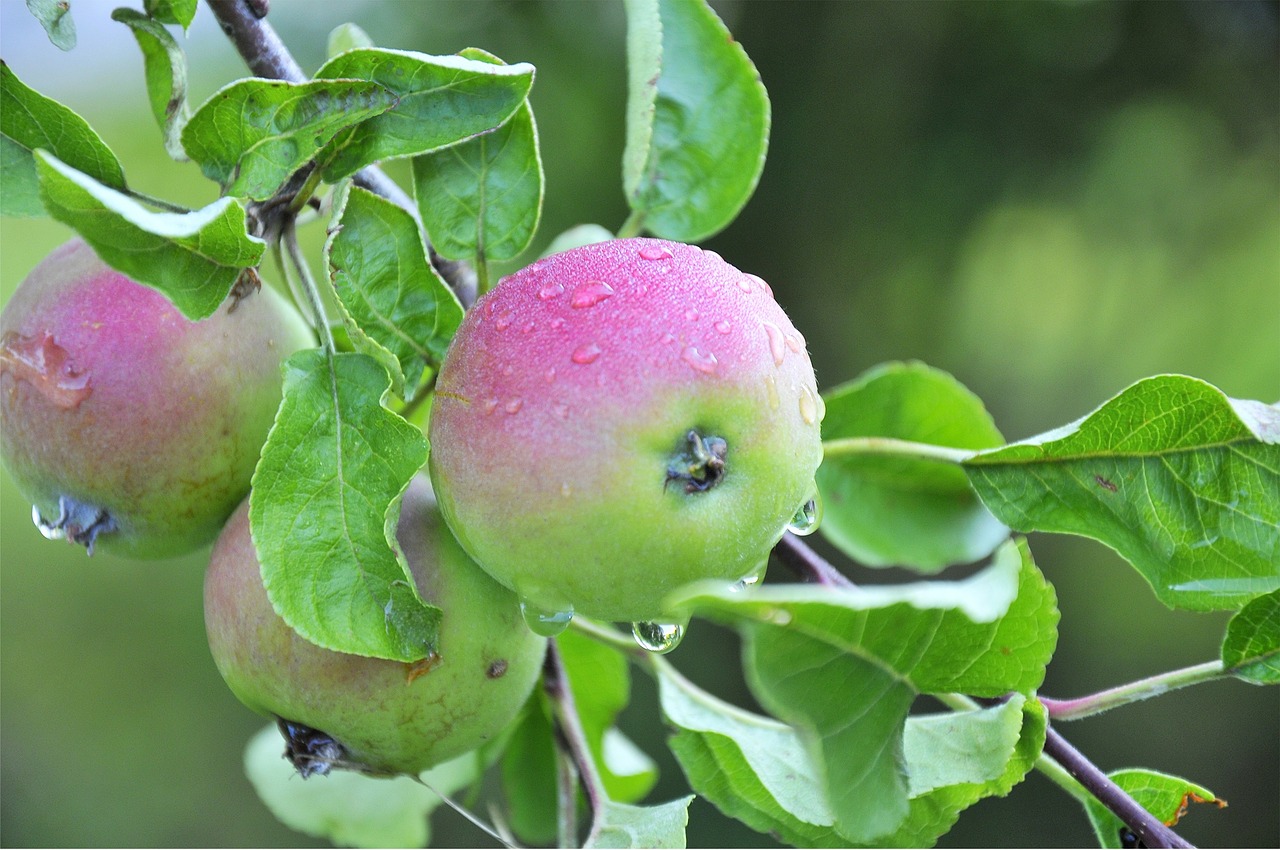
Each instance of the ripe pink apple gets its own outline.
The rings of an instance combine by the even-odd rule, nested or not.
[[[440,518],[426,476],[418,476],[404,495],[397,535],[420,595],[443,610],[437,656],[420,666],[335,652],[305,641],[276,614],[263,588],[259,563],[250,537],[247,500],[233,515],[214,547],[205,583],[206,626],[213,658],[233,693],[252,710],[277,718],[288,743],[287,753],[303,775],[326,772],[330,766],[351,767],[371,773],[416,773],[473,749],[495,736],[514,718],[529,695],[541,669],[546,641],[523,626],[513,595],[478,568],[459,547]]]
[[[443,513],[461,544],[484,569],[519,595],[528,607],[562,620],[569,611],[609,620],[661,623],[672,618],[662,601],[676,587],[701,578],[735,580],[758,576],[772,547],[814,491],[813,476],[822,456],[819,424],[824,412],[805,344],[762,280],[697,247],[653,239],[627,239],[589,245],[545,258],[504,279],[468,313],[447,354],[439,378],[430,424],[430,470]]]
[[[24,279],[0,315],[0,454],[21,493],[34,503],[34,514],[47,536],[64,536],[89,547],[137,557],[168,557],[209,544],[244,495],[281,397],[281,362],[295,351],[314,344],[312,334],[294,308],[268,287],[228,301],[212,316],[198,323],[187,320],[162,293],[132,281],[106,265],[78,238],[56,249]]]

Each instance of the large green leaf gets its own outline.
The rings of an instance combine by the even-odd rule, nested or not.
[[[499,775],[508,826],[523,843],[530,845],[550,845],[556,842],[558,797],[557,778],[557,753],[549,706],[540,687],[529,699],[501,754]]]
[[[1110,773],[1108,777],[1130,795],[1139,804],[1164,824],[1175,825],[1193,802],[1218,803],[1219,808],[1226,805],[1209,790],[1180,777],[1144,769],[1126,769]],[[1124,824],[1101,803],[1090,797],[1085,806],[1102,848],[1120,848],[1133,845],[1122,841],[1120,837]]]
[[[821,426],[827,453],[816,477],[823,504],[822,533],[846,554],[871,566],[901,565],[932,572],[950,564],[970,562],[986,557],[1007,537],[1008,531],[977,499],[963,471],[953,463],[908,455],[842,450],[840,441],[852,438],[883,437],[965,449],[982,449],[1001,445],[1005,442],[979,399],[948,374],[918,363],[887,363],[824,394],[826,413]]]
[[[353,187],[339,201],[326,251],[336,291],[349,319],[356,325],[350,331],[354,341],[368,339],[392,354],[410,391],[416,386],[427,364],[438,366],[464,314],[458,299],[430,265],[419,227],[411,215],[395,204],[365,190]]]
[[[482,769],[474,751],[442,764],[421,775],[425,786],[411,777],[376,778],[345,770],[306,780],[300,779],[295,768],[281,756],[283,743],[274,723],[252,737],[244,753],[245,772],[259,797],[277,819],[293,830],[333,842],[336,846],[368,848],[389,847],[425,847],[429,841],[429,814],[443,802],[438,794],[451,794],[475,781]]]
[[[400,99],[396,108],[341,133],[323,154],[325,179],[334,182],[380,160],[421,154],[449,146],[502,125],[525,101],[533,81],[534,67],[526,63],[502,65],[454,56],[431,56],[419,53],[371,48],[352,49],[331,59],[314,75],[319,79],[354,79],[374,81],[393,92]]]
[[[597,817],[599,823],[584,847],[591,848],[684,848],[686,844],[685,828],[688,820],[688,807],[694,797],[689,796],[666,803],[649,806],[638,806],[606,801]]]
[[[188,155],[199,164],[204,175],[224,186],[227,195],[263,200],[272,196],[294,173],[341,131],[395,107],[399,98],[381,85],[359,80],[321,80],[299,83],[254,78],[236,81],[216,92],[191,116],[182,132],[182,143]]]
[[[412,662],[429,656],[436,642],[440,611],[420,599],[395,539],[401,494],[426,461],[427,447],[423,433],[383,406],[390,382],[385,369],[367,355],[314,349],[294,354],[285,364],[284,397],[253,478],[250,511],[251,533],[261,561],[264,585],[276,611],[303,637],[323,647],[352,654]]]
[[[917,694],[961,692],[982,696],[1033,692],[1040,684],[1056,643],[1057,610],[1054,594],[1032,562],[1024,541],[1017,541],[998,550],[990,566],[967,580],[833,590],[808,585],[764,587],[745,595],[716,584],[692,589],[671,603],[735,623],[744,636],[747,677],[758,700],[776,716],[800,729],[820,770],[839,832],[854,842],[871,842],[900,828],[908,817],[910,796],[901,737],[908,711]]]
[[[1133,564],[1167,606],[1193,610],[1236,609],[1254,597],[1280,588],[1280,407],[1229,398],[1213,386],[1193,378],[1166,374],[1137,382],[1077,423],[1041,436],[973,457],[964,465],[976,490],[996,517],[1015,529],[1074,533],[1101,540]]]
[[[36,18],[45,30],[50,42],[61,50],[68,51],[75,47],[77,39],[76,27],[68,0],[26,0],[26,5],[31,14]]]
[[[175,39],[159,21],[141,14],[135,10],[121,7],[112,11],[112,19],[130,27],[143,54],[145,80],[151,109],[162,131],[165,148],[173,159],[180,161],[188,159],[181,142],[181,133],[191,113],[187,99],[187,69],[185,55]]]
[[[43,149],[75,169],[112,188],[125,189],[125,179],[119,162],[114,154],[84,119],[67,107],[34,91],[21,82],[6,61],[0,60],[0,181],[4,184],[0,197],[0,213],[11,216],[38,216],[46,214],[39,197],[39,183],[34,156],[36,150]]]
[[[102,260],[133,279],[162,291],[184,315],[194,320],[213,314],[244,270],[259,263],[266,244],[246,233],[244,209],[230,197],[221,199],[200,210],[184,214],[152,212],[126,196],[63,163],[43,151],[36,152],[42,204],[53,218],[73,228],[91,245]]]
[[[537,130],[530,104],[526,100],[508,121],[496,129],[458,144],[413,158],[413,181],[419,211],[437,252],[450,259],[484,261],[512,259],[525,250],[531,242],[539,223],[545,183],[539,150]],[[465,58],[502,64],[500,60],[473,48],[461,52]]]
[[[1235,614],[1229,623],[1222,648],[1222,659],[1225,670],[1238,678],[1256,684],[1280,684],[1280,591],[1274,591],[1251,601]]]
[[[771,119],[768,95],[752,62],[705,0],[627,0],[629,81],[626,144],[623,160],[624,192],[632,211],[653,235],[690,242],[709,237],[730,223],[753,193],[764,165]]]

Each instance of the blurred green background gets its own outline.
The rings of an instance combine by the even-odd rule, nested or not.
[[[771,153],[759,189],[736,223],[706,244],[740,267],[764,276],[808,340],[821,385],[831,388],[883,360],[915,358],[952,372],[985,400],[1008,438],[1019,439],[1075,419],[1139,377],[1164,371],[1195,374],[1239,398],[1280,398],[1280,69],[1276,2],[833,3],[714,2],[757,65],[774,103]],[[45,542],[31,525],[29,507],[4,478],[0,580],[0,839],[6,845],[154,846],[299,845],[310,841],[276,824],[254,796],[240,768],[242,745],[262,723],[227,692],[209,659],[201,619],[202,553],[173,563],[128,563]],[[618,2],[272,0],[271,18],[306,70],[317,68],[331,27],[355,20],[381,45],[442,54],[475,45],[539,69],[533,95],[547,173],[547,198],[537,249],[570,225],[593,220],[615,229],[626,215],[619,178],[625,91],[623,10]],[[1231,801],[1224,811],[1195,808],[1180,827],[1187,839],[1203,845],[1276,846],[1280,841],[1280,691],[1220,681],[1063,727],[1064,733],[1104,769],[1145,766],[1185,775]],[[1060,595],[1062,637],[1044,692],[1067,698],[1215,656],[1226,617],[1166,611],[1134,572],[1103,546],[1081,539],[1035,537],[1031,548]],[[117,152],[136,188],[193,206],[215,195],[193,165],[168,162],[145,100],[140,56],[127,29],[108,20],[112,3],[80,0],[73,4],[81,45],[68,55],[53,49],[18,0],[0,0],[0,47],[20,79],[84,114]],[[1068,797],[1034,774],[1007,799],[980,803],[942,841],[947,846],[1077,846],[1093,842],[1085,816]],[[734,669],[733,636],[699,621],[673,660],[694,679],[728,698],[750,704]],[[0,222],[0,288],[4,297],[70,231],[46,219]],[[244,71],[204,8],[186,40],[196,104]],[[651,684],[638,674],[624,728],[663,764],[656,800],[684,794],[683,778],[664,750]],[[770,845],[698,801],[691,812],[690,846]],[[486,838],[446,810],[433,817],[436,844],[483,845]],[[901,577],[852,568],[859,581]]]

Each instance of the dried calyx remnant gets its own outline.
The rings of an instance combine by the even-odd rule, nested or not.
[[[117,527],[115,520],[106,509],[84,503],[65,495],[59,497],[59,516],[51,521],[42,515],[37,508],[33,508],[33,520],[43,535],[51,539],[66,539],[85,547],[89,555],[93,554],[94,546],[99,535],[114,532]]]
[[[361,769],[349,761],[346,749],[329,735],[299,723],[277,718],[277,726],[286,743],[284,756],[294,767],[303,779],[316,775],[326,776],[335,767]]]
[[[716,436],[703,436],[695,429],[691,429],[683,436],[682,445],[667,468],[664,489],[674,481],[683,482],[683,488],[686,493],[702,492],[711,489],[724,477],[728,445],[723,438]]]

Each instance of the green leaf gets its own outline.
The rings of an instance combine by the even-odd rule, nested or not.
[[[539,688],[530,698],[501,756],[500,779],[508,826],[527,845],[552,845],[557,839],[557,808],[558,802],[556,748],[550,714],[543,691]]]
[[[174,160],[183,161],[188,159],[181,142],[181,133],[191,113],[187,99],[187,67],[184,53],[167,29],[158,21],[127,8],[118,8],[112,12],[112,19],[130,27],[143,54],[145,78],[151,109],[161,129],[166,150]]]
[[[768,95],[752,62],[704,0],[627,0],[629,81],[626,144],[623,161],[624,190],[631,209],[653,235],[694,243],[712,235],[730,223],[753,193],[763,168],[771,120]]]
[[[315,75],[318,79],[337,78],[373,81],[392,91],[400,100],[396,108],[340,133],[323,155],[325,180],[334,182],[380,160],[421,154],[448,146],[502,125],[524,103],[533,81],[534,67],[526,63],[500,65],[454,56],[433,56],[412,52],[367,48],[352,50],[330,59]]]
[[[1207,789],[1176,776],[1143,769],[1127,769],[1109,773],[1110,778],[1160,821],[1168,825],[1175,825],[1185,813],[1191,802],[1216,802],[1219,808],[1225,806],[1225,802],[1217,800],[1216,796]],[[1087,798],[1085,806],[1102,848],[1121,848],[1120,832],[1124,825],[1119,819],[1094,798]]]
[[[430,265],[419,227],[411,215],[395,204],[365,190],[353,187],[336,203],[334,228],[325,248],[337,294],[349,318],[348,329],[357,345],[367,340],[392,353],[409,391],[416,387],[427,364],[439,365],[464,313],[456,297]]]
[[[385,369],[367,355],[313,349],[295,354],[285,363],[284,397],[253,477],[250,514],[252,536],[261,561],[264,585],[276,611],[303,637],[323,647],[352,654],[412,662],[428,656],[436,643],[440,611],[420,599],[395,539],[401,494],[426,461],[427,447],[423,433],[383,406],[390,382]]]
[[[686,844],[685,828],[688,820],[688,807],[694,798],[688,796],[668,803],[651,806],[636,806],[610,801],[605,802],[599,815],[597,827],[584,847],[591,848],[684,848]]]
[[[231,198],[220,199],[200,210],[182,214],[152,212],[126,196],[63,163],[42,150],[35,154],[42,202],[52,217],[76,230],[104,262],[137,281],[161,291],[190,319],[197,320],[210,315],[219,307],[244,269],[257,266],[266,247],[262,241],[246,234],[244,209]]]
[[[123,190],[126,184],[120,164],[113,153],[83,118],[65,106],[32,90],[20,81],[6,62],[0,60],[0,179],[5,189],[0,195],[0,213],[13,216],[37,216],[46,214],[40,201],[34,151],[43,149],[102,184]]]
[[[184,30],[189,30],[194,18],[197,7],[197,0],[144,0],[144,8],[148,16],[160,23],[181,25]]]
[[[414,191],[422,219],[437,252],[448,259],[507,260],[515,257],[530,245],[540,219],[545,184],[533,112],[527,99],[507,122],[496,129],[444,149],[413,158]],[[502,65],[501,60],[475,49],[463,50],[462,57]]]
[[[474,752],[444,763],[421,775],[429,788],[410,777],[374,778],[350,770],[302,780],[293,766],[282,757],[283,743],[274,724],[258,732],[249,742],[244,753],[245,772],[261,800],[278,820],[296,831],[344,846],[366,848],[389,847],[425,847],[429,837],[428,815],[443,802],[438,794],[451,794],[478,779],[481,769]]]
[[[1107,544],[1134,565],[1166,606],[1192,610],[1236,609],[1254,597],[1280,588],[1280,407],[1231,399],[1213,386],[1193,378],[1167,374],[1138,381],[1077,423],[1041,436],[973,457],[964,465],[978,494],[999,519],[1019,531],[1057,531],[1088,536]]]
[[[193,113],[182,133],[183,147],[207,177],[220,183],[229,195],[264,200],[271,196],[297,171],[341,131],[395,107],[398,98],[391,92],[378,84],[357,80],[326,80],[298,83],[253,78],[235,81],[217,92]]]
[[[856,842],[872,841],[897,829],[909,814],[909,790],[903,766],[902,729],[916,694],[961,692],[982,696],[1033,692],[1040,684],[1056,643],[1057,610],[1054,594],[1033,563],[1023,540],[1001,546],[989,567],[965,581],[851,588],[839,591],[803,585],[764,587],[750,593],[736,593],[719,583],[692,588],[670,603],[734,623],[743,634],[748,680],[757,699],[776,716],[800,729],[823,776],[839,832]]]
[[[1280,591],[1273,591],[1251,601],[1232,617],[1228,625],[1222,649],[1223,667],[1234,676],[1254,684],[1280,684]]]
[[[924,571],[935,571],[950,564],[972,562],[988,556],[1008,535],[1008,531],[977,499],[964,472],[953,463],[918,457],[870,452],[844,452],[836,441],[850,438],[885,437],[956,448],[977,449],[999,446],[1005,442],[979,399],[948,374],[918,363],[891,363],[878,366],[856,379],[824,394],[827,411],[821,427],[828,450],[816,477],[823,504],[822,532],[826,538],[851,557],[871,566],[901,565]]]
[[[374,47],[374,43],[371,37],[360,27],[354,23],[348,22],[335,27],[328,36],[326,57],[331,58],[353,49]]]
[[[29,11],[39,22],[45,30],[50,42],[63,51],[69,51],[76,46],[76,27],[70,12],[70,0],[26,0],[26,5]]]
[[[594,760],[598,766],[608,795],[613,800],[626,803],[638,802],[651,790],[658,778],[656,765],[613,727],[617,717],[630,702],[630,677],[626,658],[616,649],[573,632],[564,632],[557,639],[562,660],[573,695],[577,713]]]
[[[610,241],[614,238],[614,234],[602,226],[595,224],[581,224],[570,228],[555,237],[542,253],[543,257],[591,244]]]

